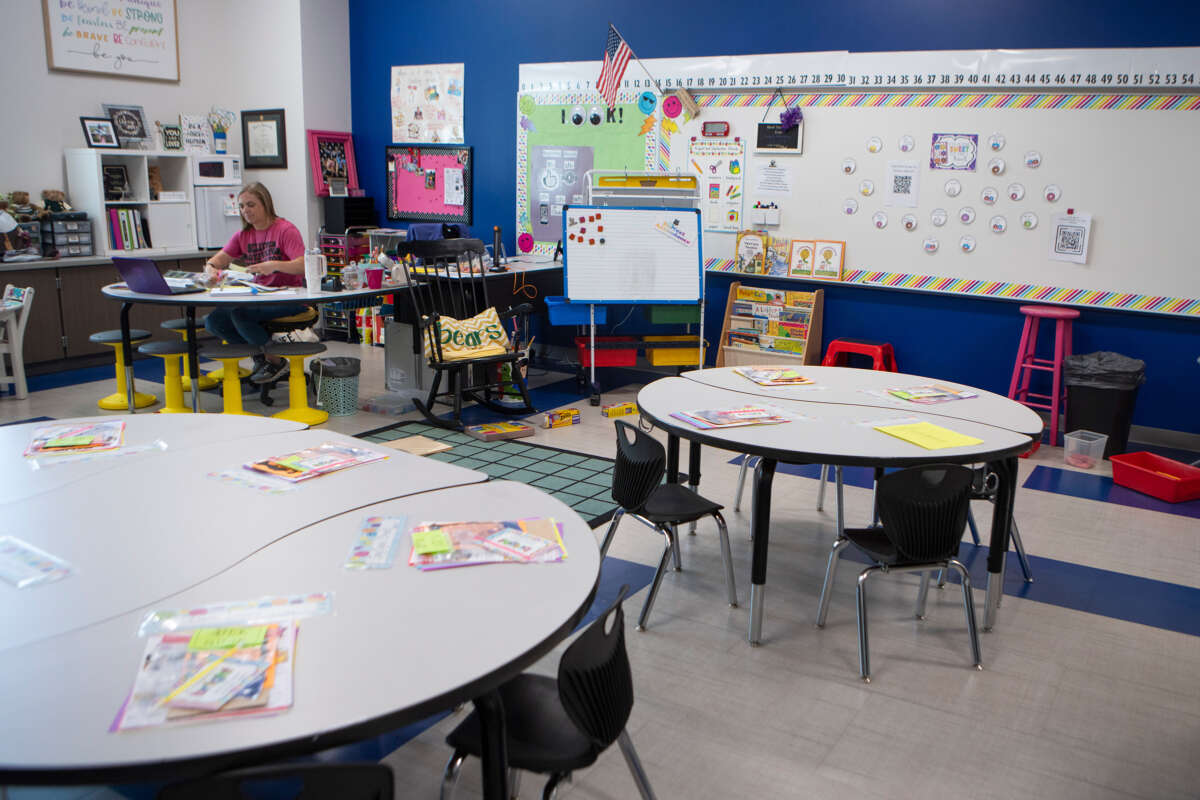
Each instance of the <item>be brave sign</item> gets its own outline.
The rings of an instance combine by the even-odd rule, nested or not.
[[[178,82],[179,74],[176,0],[42,0],[43,6],[48,64],[51,69]]]

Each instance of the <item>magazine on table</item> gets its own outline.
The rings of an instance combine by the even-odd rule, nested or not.
[[[245,464],[246,469],[267,474],[291,482],[303,481],[331,472],[387,458],[384,454],[368,449],[337,443],[327,442],[322,444],[291,453],[275,456]]]
[[[426,570],[494,563],[542,563],[563,561],[567,555],[561,536],[561,526],[553,518],[531,518],[516,520],[446,522],[424,522],[412,528],[412,548],[409,564]]]
[[[109,421],[74,423],[62,423],[40,426],[33,431],[30,443],[24,454],[26,457],[100,451],[117,449],[122,445],[125,421],[111,420]]]
[[[670,415],[701,429],[715,429],[764,424],[777,424],[787,422],[792,419],[779,409],[763,405],[761,406],[744,406],[740,408],[685,411],[673,413]]]
[[[886,390],[890,396],[915,403],[926,404],[932,404],[955,400],[973,398],[979,396],[973,391],[960,389],[938,384],[901,388],[894,388]]]
[[[796,369],[790,367],[748,366],[734,368],[733,372],[752,381],[757,384],[767,386],[780,386],[813,384],[814,381],[801,375]]]

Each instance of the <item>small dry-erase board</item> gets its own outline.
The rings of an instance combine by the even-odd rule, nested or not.
[[[580,303],[696,303],[703,297],[703,274],[699,210],[691,208],[616,207],[567,205],[563,211],[564,282],[568,300]]]

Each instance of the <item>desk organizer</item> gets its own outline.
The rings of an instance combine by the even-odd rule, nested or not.
[[[1111,456],[1113,479],[1116,484],[1147,494],[1170,503],[1186,502],[1200,498],[1200,469],[1171,459],[1142,451]]]

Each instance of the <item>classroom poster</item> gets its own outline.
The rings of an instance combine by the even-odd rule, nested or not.
[[[744,178],[745,148],[740,139],[708,140],[693,139],[690,143],[688,172],[698,174],[700,179],[704,221],[704,231],[709,232],[736,232],[742,229],[742,211]]]
[[[42,0],[48,63],[51,69],[100,73],[110,77],[130,77],[179,82],[179,69],[176,0],[106,0],[102,2],[67,2],[63,0]]]
[[[464,81],[464,63],[411,66],[392,66],[391,76],[392,142],[460,143],[464,142],[463,107]]]
[[[975,171],[978,152],[978,134],[952,133],[934,133],[932,137],[930,161],[930,168],[942,170]]]

